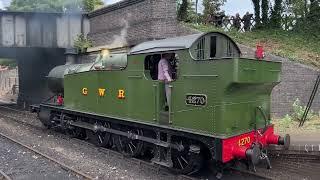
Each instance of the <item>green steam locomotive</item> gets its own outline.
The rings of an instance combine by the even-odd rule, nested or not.
[[[204,33],[147,42],[134,46],[128,54],[110,54],[107,50],[103,50],[94,63],[65,65],[54,68],[48,76],[50,89],[56,94],[55,100],[42,103],[35,108],[42,123],[49,128],[57,127],[64,130],[73,137],[86,138],[98,146],[113,148],[131,157],[147,156],[153,163],[162,165],[180,173],[188,174],[198,171],[205,161],[211,161],[221,167],[243,159],[254,166],[267,157],[263,150],[270,144],[275,144],[289,146],[290,136],[281,137],[275,134],[273,126],[270,122],[270,95],[273,87],[280,82],[281,63],[269,61],[240,58],[241,52],[236,43],[225,34],[216,32]],[[172,68],[174,81],[169,84],[172,94],[170,102],[166,102],[164,87],[164,82],[158,81],[158,64],[163,53],[175,53],[170,62]]]

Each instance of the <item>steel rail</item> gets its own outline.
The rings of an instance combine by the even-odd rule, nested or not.
[[[17,112],[24,114],[28,113],[26,112],[28,111],[17,110],[19,109],[11,108],[6,106],[0,105],[0,108],[11,110]]]
[[[45,154],[27,145],[23,144],[23,143],[8,136],[2,133],[0,133],[0,136],[9,140],[31,151],[53,162],[57,164],[63,169],[67,171],[71,171],[74,174],[83,177],[85,179],[90,180],[94,180],[94,178],[73,168]]]
[[[1,114],[0,117],[4,117],[12,120],[20,124],[31,127],[32,128],[40,130],[44,130],[45,129],[38,126],[33,125],[27,122],[19,120],[15,117],[9,116],[10,115]],[[2,108],[0,105],[0,109]],[[24,118],[26,118],[25,116]]]
[[[167,168],[156,165],[146,161],[135,158],[128,158],[129,161],[133,161],[131,162],[137,164],[141,167],[143,166],[144,168],[148,166],[149,170],[154,170],[159,174],[167,173],[168,174],[169,173],[164,171],[168,169]],[[24,121],[19,120],[14,117],[9,116],[7,115],[1,114],[0,117],[2,116],[7,118],[11,119],[16,122],[26,126],[40,130],[44,130],[44,129],[38,126],[33,125],[28,123]],[[125,158],[126,157],[122,154],[116,151],[109,149],[101,147],[97,147],[100,152],[107,153],[107,155],[111,155],[123,158]],[[197,178],[185,175],[175,175],[176,178],[174,179],[181,180],[197,180],[200,178]],[[24,116],[24,112],[11,108],[3,106],[0,106],[0,110],[2,108],[16,112],[22,113]],[[89,143],[89,142],[74,138],[71,139],[75,140],[80,143],[82,144],[93,145]],[[2,135],[0,132],[0,136]],[[58,135],[62,135],[64,134],[60,134]]]
[[[239,169],[232,167],[229,169],[235,171],[242,173],[242,174],[246,174],[252,176],[263,179],[272,180],[272,178],[264,176],[264,175],[259,174],[252,171]]]
[[[135,158],[127,158],[129,162],[130,161],[138,165],[141,167],[146,167],[150,170],[155,170],[158,174],[163,173],[169,173],[170,170],[168,168],[157,165],[147,161],[142,160]],[[109,155],[117,156],[123,158],[126,156],[116,151],[109,149],[101,147],[98,147],[98,150],[101,152],[107,153]],[[175,179],[180,180],[198,180],[199,178],[194,177],[186,175],[175,175]],[[80,142],[83,143],[83,142],[84,141]],[[77,138],[76,140],[78,140]],[[79,141],[81,141],[80,139]]]
[[[0,180],[12,180],[7,174],[0,170]]]

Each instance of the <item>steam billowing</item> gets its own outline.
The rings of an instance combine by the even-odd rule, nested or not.
[[[114,35],[112,39],[112,42],[106,45],[107,48],[111,49],[115,48],[124,47],[128,46],[127,38],[128,34],[128,30],[130,26],[129,24],[129,20],[128,20],[131,16],[131,14],[129,13],[126,19],[122,19],[121,22],[121,23],[123,26],[122,31],[121,29],[120,35]]]
[[[123,19],[122,22],[124,24],[124,28],[121,31],[120,35],[115,35],[114,34],[112,43],[109,44],[111,45],[106,45],[110,48],[114,48],[127,46],[128,44],[127,40],[127,36],[129,25],[128,21]]]

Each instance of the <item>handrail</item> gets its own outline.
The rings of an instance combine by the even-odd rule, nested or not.
[[[302,127],[304,125],[304,121],[305,122],[309,111],[312,105],[313,101],[318,89],[320,81],[320,73],[317,77],[317,79],[314,86],[313,90],[311,94],[305,110],[303,115],[300,121],[299,126],[300,127]]]

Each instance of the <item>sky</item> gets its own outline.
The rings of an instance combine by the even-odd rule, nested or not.
[[[4,9],[2,8],[9,6],[9,5],[11,1],[12,0],[0,0],[0,9]]]
[[[248,11],[251,13],[253,13],[253,6],[251,0],[227,0],[227,1],[222,9],[225,10],[226,14],[229,15],[234,15],[237,13],[238,13],[242,16],[243,15]],[[4,9],[3,8],[8,6],[9,5],[11,0],[0,0],[0,9]],[[111,4],[119,1],[121,0],[105,0],[103,1],[107,4]],[[203,9],[200,5],[198,9],[200,13]],[[199,5],[203,4],[202,3],[202,0],[199,0]]]

